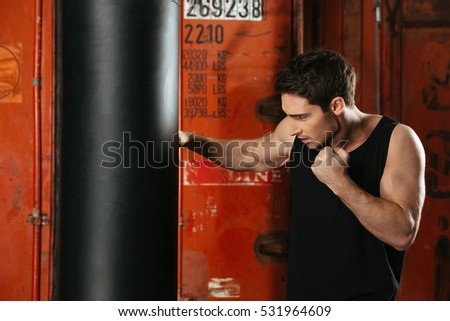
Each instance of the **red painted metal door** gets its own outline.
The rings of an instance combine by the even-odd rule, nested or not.
[[[408,251],[399,299],[426,300],[450,300],[450,294],[450,186],[449,174],[450,166],[450,86],[449,80],[450,52],[450,5],[449,1],[430,0],[424,1],[404,0],[402,1],[385,1],[384,6],[384,14],[386,19],[384,44],[385,83],[383,89],[384,106],[403,122],[414,128],[423,143],[427,157],[426,173],[427,195],[422,215],[421,225],[416,241]]]
[[[50,227],[52,209],[52,137],[53,65],[52,61],[53,49],[53,1],[16,0],[0,2],[0,131],[2,137],[0,141],[0,215],[2,222],[0,226],[0,256],[2,260],[0,267],[0,300],[13,300],[50,299],[51,232]]]
[[[286,271],[286,251],[290,193],[289,179],[285,170],[277,169],[260,174],[227,171],[190,152],[183,151],[184,167],[181,171],[180,218],[180,257],[179,298],[183,300],[279,300],[284,298]],[[291,55],[292,45],[292,1],[186,1],[182,5],[183,18],[181,28],[181,88],[180,119],[182,129],[204,135],[228,139],[237,138],[251,139],[262,136],[272,130],[280,116],[279,103],[272,88],[275,72],[287,62]]]

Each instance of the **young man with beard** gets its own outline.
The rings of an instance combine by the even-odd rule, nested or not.
[[[263,171],[289,164],[292,183],[292,206],[288,265],[287,300],[393,300],[398,291],[406,249],[413,243],[418,230],[425,193],[424,175],[425,157],[421,142],[412,129],[385,116],[363,113],[355,105],[355,73],[353,68],[340,54],[325,50],[314,50],[295,57],[277,75],[275,89],[281,94],[282,108],[287,115],[270,134],[255,140],[224,140],[183,132],[179,133],[181,146],[189,148],[230,170],[245,171]]]

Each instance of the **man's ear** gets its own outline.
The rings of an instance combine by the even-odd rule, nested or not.
[[[330,111],[334,113],[337,116],[341,114],[344,110],[345,106],[345,102],[342,97],[336,97],[332,99],[332,100],[329,107]]]

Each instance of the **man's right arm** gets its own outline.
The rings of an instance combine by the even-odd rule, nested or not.
[[[202,155],[222,167],[236,171],[249,171],[260,172],[276,168],[284,164],[289,158],[293,138],[288,135],[289,126],[287,117],[278,124],[274,132],[269,133],[263,137],[251,140],[234,139],[218,139],[199,135],[182,131],[179,132],[180,145]]]

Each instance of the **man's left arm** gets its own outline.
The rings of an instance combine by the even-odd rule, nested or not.
[[[391,137],[387,159],[380,185],[380,197],[375,197],[361,188],[348,176],[346,168],[342,164],[342,160],[348,161],[348,153],[341,149],[334,152],[331,148],[323,149],[316,160],[317,166],[313,165],[312,169],[316,176],[334,192],[354,214],[365,228],[375,236],[382,241],[398,250],[404,250],[412,244],[416,236],[420,222],[421,212],[425,196],[424,170],[425,166],[425,154],[421,142],[412,129],[405,125],[399,124],[394,130]]]

